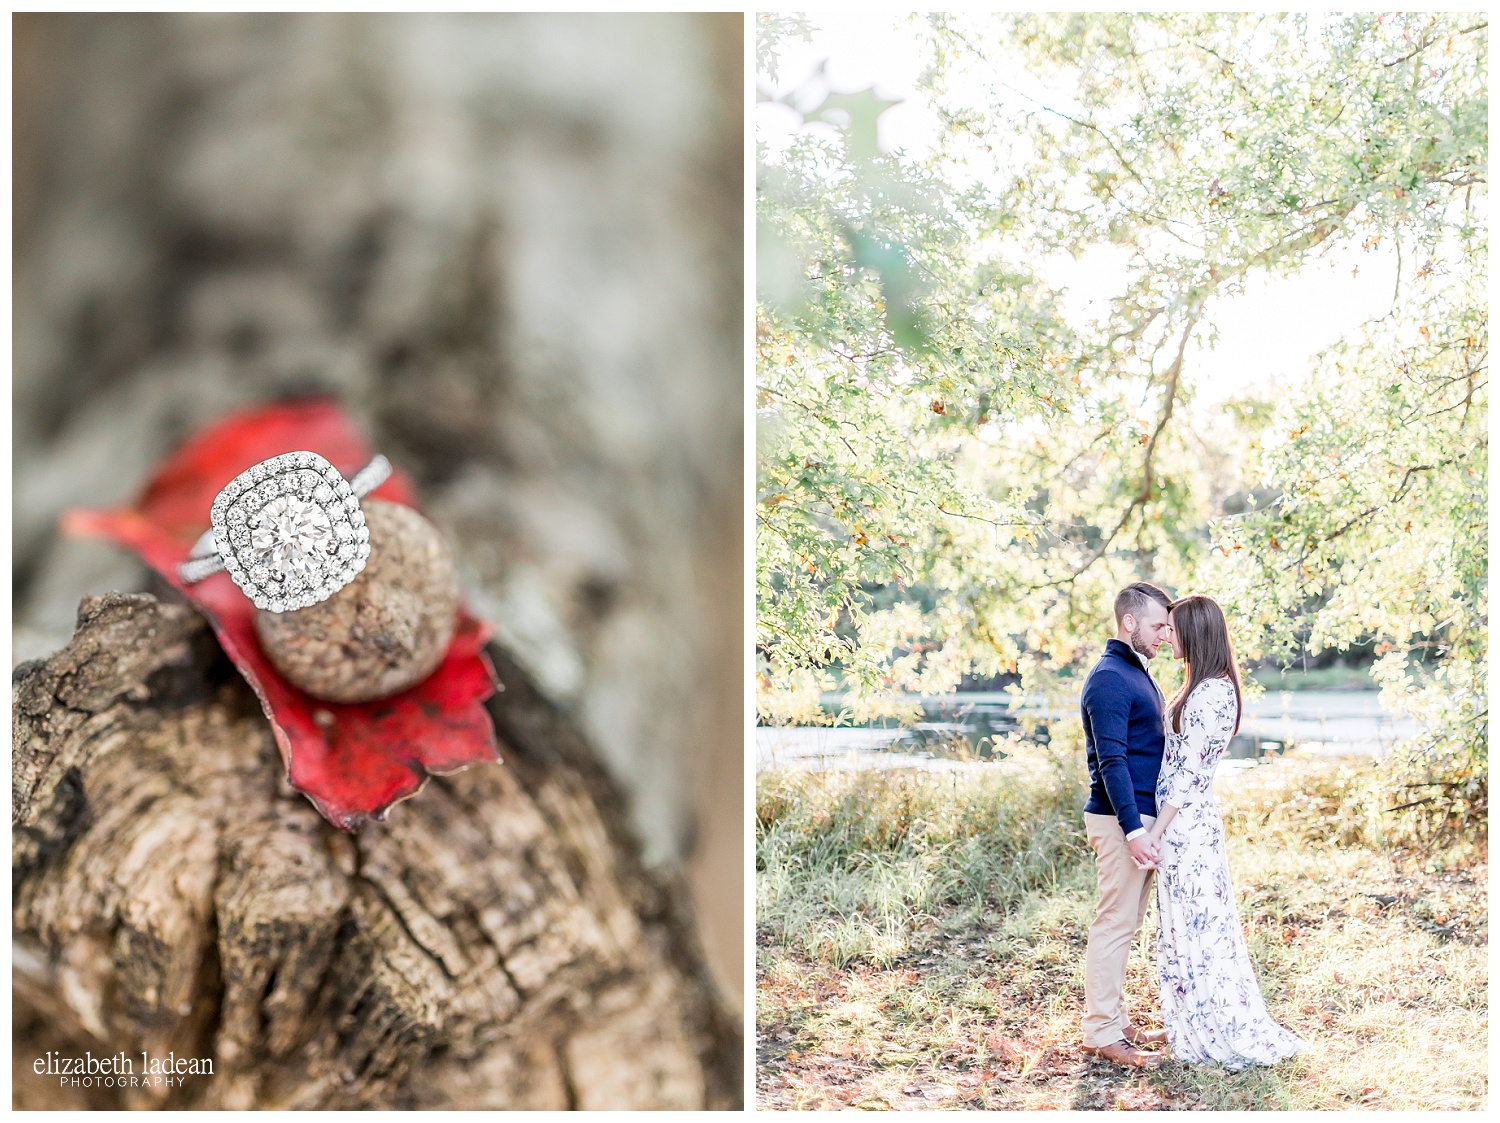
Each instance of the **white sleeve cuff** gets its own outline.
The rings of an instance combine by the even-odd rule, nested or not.
[[[1126,834],[1125,838],[1127,842],[1140,835],[1148,833],[1147,829],[1143,826]]]

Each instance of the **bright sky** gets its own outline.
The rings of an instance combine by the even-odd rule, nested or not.
[[[1220,333],[1214,351],[1190,350],[1184,372],[1198,389],[1200,404],[1208,405],[1245,392],[1263,391],[1299,380],[1307,373],[1312,355],[1390,309],[1397,261],[1393,251],[1335,253],[1291,279],[1253,278],[1242,295],[1218,301],[1209,312]],[[919,153],[929,149],[939,131],[936,116],[915,87],[923,61],[920,41],[900,16],[850,12],[812,14],[813,42],[787,42],[779,61],[780,93],[801,83],[826,60],[826,76],[831,89],[848,92],[873,86],[882,98],[902,100],[879,118],[881,147]],[[1092,318],[1123,285],[1123,255],[1105,246],[1077,261],[1064,256],[1031,263],[1044,279],[1068,292],[1064,305],[1068,315]],[[780,106],[764,106],[757,111],[757,136],[775,152],[798,125],[795,115]],[[1006,82],[1041,99],[1046,92],[1018,68]],[[984,96],[976,89],[975,104]]]

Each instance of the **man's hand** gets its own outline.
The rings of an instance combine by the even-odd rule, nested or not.
[[[1160,850],[1156,838],[1149,831],[1128,841],[1128,845],[1131,853],[1137,863],[1144,866],[1155,867],[1160,857]]]

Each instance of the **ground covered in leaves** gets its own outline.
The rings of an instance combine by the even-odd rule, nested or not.
[[[1419,861],[1361,830],[1358,770],[1289,760],[1222,779],[1218,789],[1230,835],[1232,870],[1251,951],[1271,1013],[1310,1043],[1310,1051],[1276,1067],[1235,1074],[1169,1062],[1154,1073],[1131,1073],[1081,1055],[1082,958],[1094,901],[1091,865],[1080,858],[998,894],[954,892],[904,911],[884,893],[856,887],[874,876],[889,887],[889,865],[909,861],[921,845],[922,830],[888,863],[842,855],[850,884],[831,889],[830,846],[814,844],[810,821],[836,822],[838,800],[858,800],[874,815],[892,805],[913,809],[912,822],[933,818],[934,801],[965,802],[964,780],[943,779],[949,790],[912,778],[797,778],[792,787],[821,811],[799,825],[816,901],[797,900],[787,840],[770,838],[788,815],[788,786],[773,779],[762,785],[757,968],[757,1103],[761,1108],[1140,1109],[1483,1109],[1487,1102],[1487,907],[1484,845],[1471,846],[1457,860]],[[1155,1026],[1154,907],[1132,956],[1126,993],[1137,1021]],[[947,833],[939,849],[955,861],[971,848]],[[812,916],[816,911],[836,911],[841,900],[872,916]],[[850,942],[846,932],[867,923],[869,938]],[[906,784],[895,805],[881,786]]]

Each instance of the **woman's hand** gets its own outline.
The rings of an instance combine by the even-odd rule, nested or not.
[[[1127,844],[1132,857],[1138,868],[1145,869],[1154,868],[1159,858],[1159,853],[1155,837],[1148,828],[1147,833],[1136,836],[1129,840]]]

